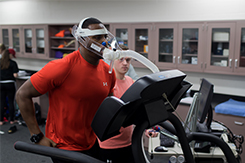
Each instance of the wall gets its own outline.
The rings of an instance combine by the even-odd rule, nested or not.
[[[57,23],[78,23],[83,18],[89,16],[93,16],[97,17],[104,22],[132,22],[165,21],[181,21],[218,20],[224,20],[245,19],[245,12],[244,8],[245,4],[245,0],[0,0],[0,24],[22,24]]]
[[[41,0],[0,0],[0,25],[15,24],[48,24],[71,23],[77,24],[83,17],[92,16],[97,17],[105,23],[116,22],[147,22],[170,21],[195,21],[218,20],[240,20],[245,18],[245,12],[244,8],[245,4],[245,0],[165,0]],[[234,76],[230,75],[218,75],[202,73],[203,74],[186,72],[188,81],[194,84],[193,85],[192,89],[198,90],[200,78],[206,78],[215,85],[215,92],[220,93],[244,96],[245,89],[244,85],[245,81],[245,77]],[[17,61],[20,67],[24,69],[32,69],[38,71],[49,61],[44,60],[24,59],[17,58]],[[136,70],[140,77],[141,76],[150,73],[147,69],[141,69],[137,68]]]

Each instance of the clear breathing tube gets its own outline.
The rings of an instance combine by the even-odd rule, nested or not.
[[[154,64],[149,60],[140,54],[134,51],[130,50],[116,50],[116,51],[105,48],[103,52],[103,58],[111,61],[111,63],[114,62],[115,59],[119,59],[125,57],[130,57],[134,59],[135,59],[140,62],[152,71],[153,73],[160,72],[157,66]],[[111,69],[110,69],[111,71],[113,70]],[[110,71],[109,72],[110,74]]]

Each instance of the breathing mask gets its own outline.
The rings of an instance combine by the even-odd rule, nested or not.
[[[116,40],[114,35],[109,32],[104,26],[102,27],[104,28],[100,29],[91,30],[87,28],[82,28],[84,22],[90,18],[85,18],[80,22],[78,26],[76,25],[74,25],[72,30],[72,34],[80,44],[82,44],[83,47],[92,52],[103,58],[103,52],[105,48],[110,48],[115,51],[119,49],[120,51],[121,49]],[[102,44],[99,43],[89,38],[89,36],[94,36],[97,35],[106,35],[106,42],[102,42]]]
[[[129,50],[125,51],[120,48],[114,35],[112,34],[104,27],[100,29],[91,30],[87,28],[82,28],[83,24],[85,20],[89,19],[90,18],[85,18],[80,22],[78,26],[74,25],[72,29],[72,34],[76,39],[83,47],[92,52],[96,54],[100,57],[102,58],[110,61],[110,64],[109,73],[111,73],[113,68],[113,64],[115,59],[119,59],[123,57],[131,57],[139,61],[146,66],[155,73],[155,72],[159,72],[159,69],[150,61],[146,58],[144,57],[140,54],[134,51]],[[96,35],[107,35],[106,40],[106,42],[102,42],[102,44],[99,43],[89,38],[89,36],[94,36]]]

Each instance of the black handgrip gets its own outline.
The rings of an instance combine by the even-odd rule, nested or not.
[[[92,163],[90,162],[97,163],[103,163],[103,162],[85,154],[74,151],[70,151],[56,148],[52,147],[43,146],[29,143],[18,141],[14,144],[14,148],[17,150],[19,150],[27,152],[41,155],[55,158],[60,159],[66,161],[71,161],[79,163]]]

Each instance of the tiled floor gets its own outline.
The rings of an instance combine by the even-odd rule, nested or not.
[[[8,131],[11,126],[14,126],[7,123],[3,124],[5,125],[0,126],[0,131],[4,131],[4,134],[0,134],[0,163],[52,163],[50,157],[48,157],[36,154],[26,152],[14,149],[14,143],[18,141],[27,142],[29,143],[30,134],[28,128],[22,125],[17,124],[13,124],[17,126],[17,131],[11,134],[8,134]],[[168,159],[167,161],[166,158],[156,156],[155,155],[153,159],[148,158],[151,163],[168,163]],[[45,126],[39,126],[42,131],[44,132],[45,130]]]
[[[28,128],[22,125],[17,124],[13,124],[17,126],[17,131],[11,134],[8,134],[8,131],[11,126],[14,126],[7,123],[3,124],[5,125],[0,126],[0,130],[4,132],[4,134],[0,134],[0,163],[52,163],[51,159],[48,157],[43,156],[35,154],[25,152],[16,150],[14,148],[14,143],[17,141],[29,142],[30,134]],[[44,133],[45,127],[40,126],[41,129]]]

